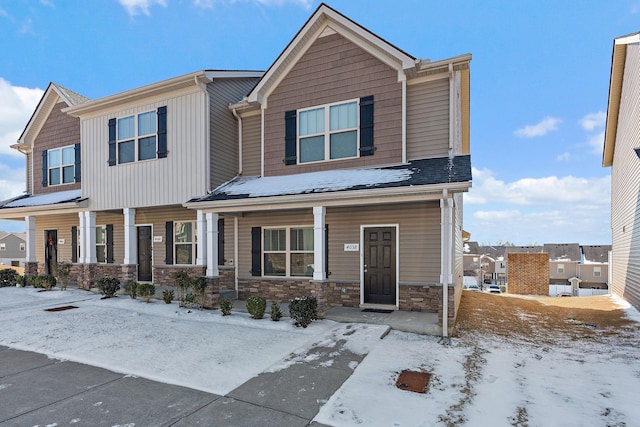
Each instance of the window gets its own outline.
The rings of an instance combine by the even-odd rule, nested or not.
[[[26,249],[26,244],[24,243],[20,243],[19,248],[20,251],[25,251]]]
[[[98,263],[107,263],[107,226],[96,226],[96,257]]]
[[[473,262],[478,262],[479,258],[477,257],[473,257]]]
[[[593,267],[593,273],[594,277],[601,277],[601,267]]]
[[[6,244],[4,243],[0,243],[0,251],[6,251]]]
[[[264,256],[264,266],[263,270],[265,276],[300,276],[312,277],[314,268],[314,236],[312,227],[287,227],[283,228],[276,228],[264,229],[264,244],[263,248]]]
[[[47,151],[47,161],[48,169],[47,173],[48,181],[48,185],[58,185],[71,183],[75,182],[75,146],[69,146],[56,149],[51,149]]]
[[[195,262],[197,252],[197,237],[196,222],[174,222],[174,258],[176,264],[194,264]]]
[[[125,117],[117,119],[117,158],[119,164],[152,159],[156,158],[156,134],[157,126],[156,111],[152,111],[132,116]]]
[[[565,269],[564,271],[564,264],[557,264],[557,272],[560,273],[564,273]]]

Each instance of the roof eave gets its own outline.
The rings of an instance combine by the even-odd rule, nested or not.
[[[84,199],[76,202],[69,202],[45,205],[37,206],[28,206],[9,208],[0,208],[0,219],[11,219],[15,220],[17,219],[24,220],[24,217],[37,213],[41,215],[47,215],[71,213],[82,211],[88,206],[88,199]]]

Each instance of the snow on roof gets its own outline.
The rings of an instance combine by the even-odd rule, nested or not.
[[[394,187],[462,182],[471,181],[471,172],[469,156],[458,156],[451,159],[447,157],[416,160],[404,165],[379,168],[335,170],[266,177],[237,177],[221,185],[210,194],[189,201],[195,202],[275,196],[330,192],[346,190],[358,190]]]
[[[63,191],[35,196],[29,195],[9,202],[1,206],[1,208],[11,208],[26,207],[47,205],[78,201],[81,197],[81,190],[69,190],[67,191]]]

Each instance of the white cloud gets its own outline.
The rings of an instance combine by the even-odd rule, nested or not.
[[[10,145],[15,144],[30,118],[43,94],[43,90],[36,88],[34,89],[16,86],[13,86],[8,82],[0,77],[0,111],[0,156],[4,156],[8,155],[18,157],[24,156],[17,151],[10,148]]]
[[[40,3],[45,6],[52,7],[50,8],[55,8],[53,1],[49,0],[40,0]]]
[[[150,7],[157,5],[167,7],[167,3],[166,0],[117,0],[125,9],[127,13],[131,16],[137,15],[141,13],[148,16],[150,15]]]
[[[597,128],[603,128],[605,124],[606,120],[606,113],[602,111],[599,111],[594,113],[589,113],[579,120],[579,122],[583,129],[588,131],[592,131]]]
[[[31,18],[27,18],[22,25],[19,30],[19,33],[22,34],[33,33],[33,22]]]
[[[602,156],[603,152],[605,134],[604,130],[596,134],[590,136],[587,142],[588,146],[591,147],[590,153],[597,155]]]
[[[568,161],[570,158],[571,157],[569,152],[565,152],[563,153],[558,155],[556,158],[557,161]]]
[[[541,136],[543,136],[548,133],[557,129],[558,125],[561,123],[561,119],[548,116],[542,120],[538,123],[534,125],[528,125],[515,131],[514,134],[521,138],[531,138]]]
[[[309,10],[312,6],[312,0],[243,0],[246,2],[253,3],[257,3],[266,6],[281,6],[288,3],[291,3],[295,5],[300,5]],[[233,3],[238,0],[193,0],[194,5],[203,9],[209,9],[214,8],[215,4],[228,3]]]
[[[0,200],[6,200],[24,193],[25,189],[25,168],[12,168],[6,164],[0,163]]]

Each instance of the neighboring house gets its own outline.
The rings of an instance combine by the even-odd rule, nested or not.
[[[579,264],[581,260],[580,247],[579,243],[571,243],[569,244],[543,244],[543,252],[548,254],[549,258],[549,284],[566,284],[571,277],[580,277]]]
[[[227,106],[247,93],[256,83],[263,72],[243,71],[200,71],[95,100],[90,100],[52,83],[48,88],[15,147],[27,155],[27,194],[0,205],[0,218],[25,220],[27,232],[27,274],[53,272],[57,261],[70,261],[75,264],[74,277],[81,286],[88,287],[104,276],[119,277],[125,284],[132,280],[168,284],[172,272],[184,270],[201,275],[205,272],[206,245],[197,249],[197,242],[207,242],[204,214],[181,206],[186,200],[209,191],[235,175],[238,156],[237,123]],[[223,239],[215,245],[224,246]]]
[[[5,265],[17,267],[24,267],[26,252],[26,242],[24,233],[10,233],[0,232],[0,265]]]
[[[329,305],[438,312],[445,334],[453,325],[463,286],[462,194],[472,186],[469,147],[469,54],[437,61],[418,60],[322,3],[247,96],[231,107],[240,127],[239,175],[211,192],[189,200],[187,207],[204,211],[209,219],[223,218],[233,224],[233,235],[225,234],[225,257],[234,260],[238,293],[241,299],[255,294],[278,300],[309,294],[316,295],[323,306]]]
[[[581,246],[582,258],[579,268],[579,278],[581,279],[580,288],[601,289],[609,289],[609,254],[611,250],[611,245],[585,245]]]
[[[603,167],[611,167],[611,222],[612,234],[611,279],[612,293],[619,295],[640,310],[640,191],[640,129],[637,125],[640,121],[640,32],[614,39],[613,46],[603,160]]]

